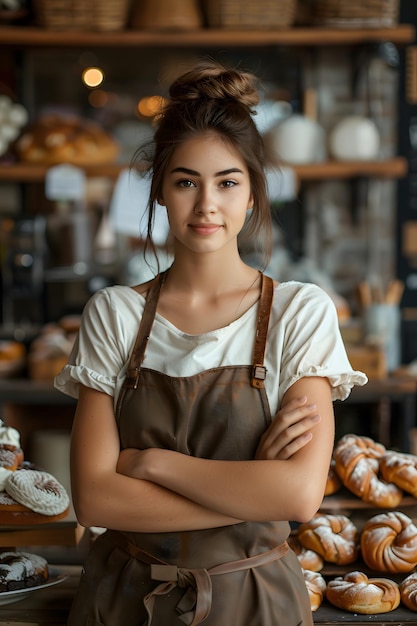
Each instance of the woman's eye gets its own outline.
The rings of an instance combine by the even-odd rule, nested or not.
[[[229,188],[233,187],[237,184],[236,181],[230,180],[224,180],[226,181],[222,181],[220,185],[222,187]]]
[[[190,188],[194,186],[194,183],[190,180],[179,180],[178,183],[177,183],[179,187],[186,188]]]

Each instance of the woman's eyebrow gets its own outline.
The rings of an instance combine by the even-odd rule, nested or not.
[[[182,173],[195,176],[200,176],[199,172],[188,168],[182,167],[178,167],[172,170],[171,169],[171,173]],[[243,173],[242,169],[237,168],[233,167],[235,168],[231,168],[214,173],[216,177],[221,176],[227,175],[233,173]]]

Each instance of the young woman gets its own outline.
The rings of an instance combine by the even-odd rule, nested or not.
[[[69,626],[167,626],[204,623],[208,626],[265,626],[313,624],[302,571],[295,555],[288,547],[289,521],[308,521],[321,505],[334,439],[332,399],[345,399],[354,384],[365,384],[366,376],[352,370],[343,347],[334,306],[326,294],[315,285],[292,282],[278,284],[242,261],[238,240],[244,232],[267,249],[271,232],[270,211],[264,175],[266,164],[262,140],[251,117],[258,98],[255,78],[250,74],[202,62],[174,82],[155,132],[150,200],[149,243],[155,203],[166,207],[175,254],[170,270],[137,287],[114,286],[96,293],[86,306],[79,335],[68,364],[56,380],[56,387],[79,398],[72,433],[71,465],[73,501],[80,524],[108,528],[93,544],[68,621]]]

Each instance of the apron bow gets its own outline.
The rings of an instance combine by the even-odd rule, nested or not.
[[[206,569],[190,569],[178,567],[171,565],[151,564],[151,578],[154,580],[162,581],[154,590],[145,596],[144,600],[144,604],[148,614],[148,622],[147,626],[151,626],[152,620],[153,609],[156,597],[165,595],[169,593],[176,587],[187,589],[177,606],[177,611],[180,615],[180,620],[187,626],[195,626],[205,620],[210,612],[212,600],[212,584],[210,576]]]

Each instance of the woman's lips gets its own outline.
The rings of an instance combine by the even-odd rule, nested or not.
[[[207,236],[208,236],[215,233],[220,230],[222,226],[218,224],[190,224],[190,228],[196,233],[200,235]]]

